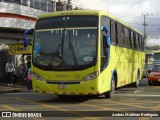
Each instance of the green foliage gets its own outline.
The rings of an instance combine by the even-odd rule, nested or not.
[[[67,4],[66,7],[67,5],[67,10],[72,10],[72,0],[67,0]]]
[[[56,11],[63,11],[63,2],[61,0],[58,0],[57,4],[56,2]]]
[[[58,1],[56,5],[56,11],[63,11],[63,1],[59,0]],[[71,4],[73,4],[73,0],[67,0],[66,6],[66,10],[72,10],[73,5]],[[80,8],[77,6],[73,9],[78,10],[83,9],[81,8]]]

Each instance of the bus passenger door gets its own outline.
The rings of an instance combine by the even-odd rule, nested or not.
[[[109,39],[110,35],[109,37],[110,34],[107,34],[110,32],[107,32],[107,28],[103,28],[101,31],[101,71],[103,71],[107,66],[109,61],[110,53],[110,37]]]

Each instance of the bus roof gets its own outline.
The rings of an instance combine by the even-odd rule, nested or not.
[[[131,26],[123,21],[117,18],[111,14],[105,11],[99,10],[71,10],[69,11],[64,11],[52,12],[43,14],[39,16],[38,16],[37,20],[39,19],[51,17],[58,16],[74,15],[96,15],[98,16],[103,15],[107,16],[112,19],[118,22],[131,29],[135,31],[136,32],[137,32],[142,35],[143,35],[143,33],[136,29]]]

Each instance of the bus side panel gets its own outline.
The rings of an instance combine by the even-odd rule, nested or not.
[[[140,75],[140,79],[142,78],[144,70],[144,62],[145,56],[144,52],[137,51],[122,47],[114,46],[111,45],[110,56],[110,60],[108,65],[104,71],[102,72],[101,77],[102,80],[105,79],[105,82],[106,88],[104,88],[103,92],[106,91],[110,90],[110,83],[113,72],[116,71],[117,75],[117,78],[114,79],[116,79],[117,87],[119,87],[135,82],[137,79],[137,74],[139,69]],[[103,88],[102,86],[101,88]]]

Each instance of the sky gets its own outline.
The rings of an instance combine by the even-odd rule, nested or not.
[[[143,27],[144,19],[144,14],[146,17],[146,22],[147,24],[146,29],[146,33],[148,36],[147,44],[148,46],[157,45],[157,42],[160,46],[160,9],[159,11],[160,5],[160,0],[74,0],[74,4],[78,5],[80,7],[87,9],[102,10],[107,11],[115,16],[120,19],[134,27],[142,32],[144,32],[144,25]]]

